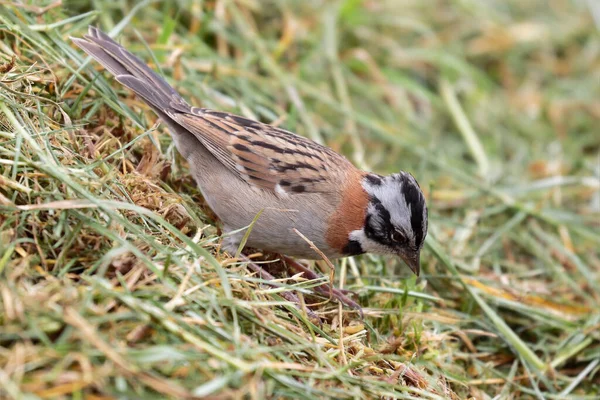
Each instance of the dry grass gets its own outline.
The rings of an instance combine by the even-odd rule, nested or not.
[[[214,1],[196,2],[58,1],[24,2],[0,1],[0,382],[0,396],[18,399],[53,398],[367,398],[596,399],[600,391],[600,135],[600,8],[594,1],[338,1]],[[384,173],[407,169],[420,179],[430,203],[430,234],[423,256],[422,277],[417,280],[396,260],[365,256],[338,262],[335,283],[359,292],[366,318],[327,302],[315,308],[327,322],[316,326],[278,294],[287,287],[307,296],[316,283],[294,278],[282,280],[280,289],[264,286],[247,268],[219,251],[219,231],[165,130],[143,104],[106,75],[70,43],[67,37],[83,35],[89,23],[102,27],[155,66],[194,104],[230,111],[277,124],[332,146],[360,166]]]

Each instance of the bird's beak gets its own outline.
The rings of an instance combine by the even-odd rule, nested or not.
[[[403,260],[409,267],[416,276],[419,276],[420,272],[420,252],[416,252],[414,253],[404,254],[400,254],[400,256]]]

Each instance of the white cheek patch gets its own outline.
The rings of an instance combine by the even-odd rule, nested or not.
[[[381,244],[366,237],[363,229],[352,231],[349,235],[349,239],[356,241],[360,244],[363,251],[367,253],[384,254],[393,254],[393,251],[387,247]]]

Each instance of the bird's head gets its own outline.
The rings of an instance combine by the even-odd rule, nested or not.
[[[379,254],[396,255],[403,259],[415,274],[419,276],[420,268],[420,252],[427,234],[428,220],[428,215],[425,198],[417,182],[411,174],[403,172],[386,176],[380,176],[372,173],[365,175],[362,185],[369,198],[363,229],[353,230],[349,236],[349,241],[353,243],[357,253],[363,252]]]

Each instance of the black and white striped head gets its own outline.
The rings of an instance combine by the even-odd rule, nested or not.
[[[425,198],[417,182],[411,174],[404,172],[387,176],[381,176],[374,174],[368,174],[364,179],[362,185],[369,196],[369,202],[366,214],[364,228],[350,233],[349,241],[362,252],[398,255],[405,261],[414,273],[418,275],[420,270],[420,252],[427,234],[428,216]]]

